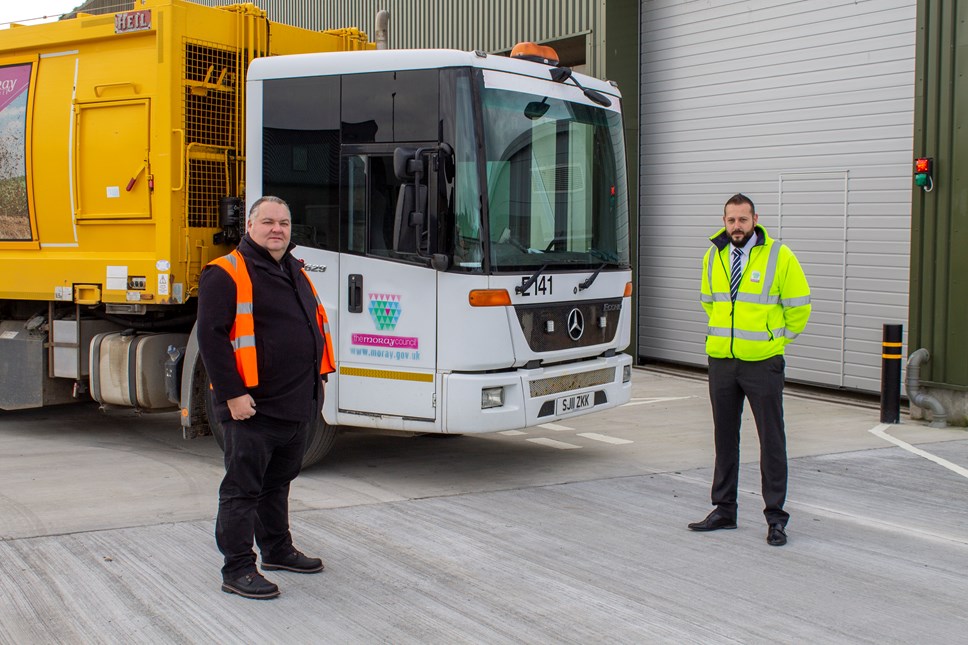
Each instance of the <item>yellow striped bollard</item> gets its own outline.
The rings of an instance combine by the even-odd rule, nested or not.
[[[902,358],[902,344],[903,326],[899,324],[884,324],[883,329],[880,416],[881,423],[887,423],[896,424],[900,422],[900,393]]]

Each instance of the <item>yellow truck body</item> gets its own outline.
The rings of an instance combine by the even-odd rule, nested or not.
[[[265,13],[250,3],[214,9],[181,0],[137,0],[132,11],[103,15],[80,15],[70,20],[0,31],[0,301],[40,301],[78,305],[113,304],[137,313],[176,308],[195,296],[199,274],[207,262],[231,249],[218,216],[221,198],[244,195],[245,73],[252,58],[282,54],[369,49],[374,47],[358,29],[316,32],[267,21]]]

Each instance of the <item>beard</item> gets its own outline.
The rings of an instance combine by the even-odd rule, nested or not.
[[[730,241],[734,247],[743,247],[746,245],[753,235],[755,228],[751,228],[749,231],[743,234],[742,238],[737,239],[736,235],[739,231],[730,234]]]

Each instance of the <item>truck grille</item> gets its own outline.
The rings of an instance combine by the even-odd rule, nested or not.
[[[621,298],[597,301],[585,301],[551,305],[519,305],[514,308],[523,332],[532,351],[544,352],[611,343],[618,329],[622,302]],[[568,331],[568,317],[574,308],[579,311],[584,322],[584,329],[578,340],[573,340]],[[547,321],[553,321],[555,331],[547,332]],[[599,321],[603,315],[606,320],[605,327],[600,327]]]
[[[616,368],[611,367],[575,374],[540,379],[530,382],[530,394],[532,398],[540,397],[610,383],[615,380]]]

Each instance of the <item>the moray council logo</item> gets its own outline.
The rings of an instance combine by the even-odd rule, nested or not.
[[[370,300],[368,310],[378,330],[393,330],[396,326],[402,312],[399,295],[389,294],[380,294],[373,293],[369,294]]]

